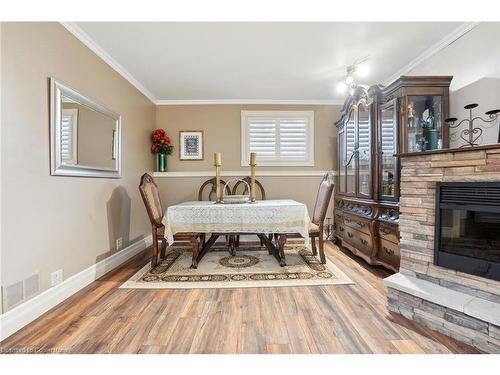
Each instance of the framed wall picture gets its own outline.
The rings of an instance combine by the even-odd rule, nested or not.
[[[179,145],[180,160],[203,160],[203,131],[199,130],[193,131],[180,131],[179,136],[180,140]]]

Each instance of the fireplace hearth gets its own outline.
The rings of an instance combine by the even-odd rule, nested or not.
[[[435,247],[435,264],[439,266],[494,280],[500,280],[500,182],[441,182],[436,185],[436,224]]]

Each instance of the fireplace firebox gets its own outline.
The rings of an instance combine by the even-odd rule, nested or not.
[[[434,263],[439,266],[495,280],[500,280],[500,182],[438,182],[436,189],[436,222]]]

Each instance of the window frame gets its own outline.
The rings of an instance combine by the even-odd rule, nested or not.
[[[250,117],[256,117],[280,119],[287,118],[307,119],[307,126],[306,135],[307,133],[306,146],[307,160],[289,160],[289,161],[274,159],[276,160],[259,160],[257,156],[257,165],[262,166],[280,166],[285,167],[304,166],[315,167],[314,152],[314,111],[312,110],[305,111],[285,110],[270,110],[266,111],[252,110],[241,110],[241,167],[248,166],[250,161],[250,154],[248,140],[249,123],[248,121]]]

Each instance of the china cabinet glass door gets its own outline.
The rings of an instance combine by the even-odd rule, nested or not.
[[[361,104],[358,109],[357,140],[357,147],[358,151],[356,154],[358,165],[358,196],[367,198],[371,197],[371,140],[370,117],[369,107]]]
[[[442,125],[443,123],[443,97],[439,95],[412,95],[407,97],[406,119],[407,133],[407,152],[415,152],[439,149],[443,147]]]
[[[338,136],[338,148],[339,162],[338,160],[339,166],[339,175],[338,190],[341,194],[346,192],[346,160],[345,137],[345,126],[339,131]]]
[[[355,120],[356,114],[355,110],[351,110],[351,112],[345,127],[346,137],[346,158],[345,162],[346,172],[346,194],[355,195],[356,191],[356,160],[357,160],[355,151],[356,149],[356,118]]]
[[[380,188],[379,186],[381,198],[390,200],[395,199],[396,195],[397,167],[396,159],[393,155],[397,152],[397,113],[394,101],[393,102],[388,105],[384,106],[381,110],[379,127],[380,141],[380,163],[381,167]]]

